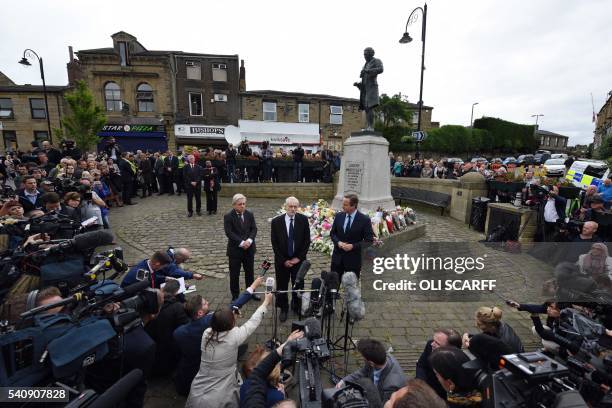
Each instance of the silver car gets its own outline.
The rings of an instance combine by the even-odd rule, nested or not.
[[[547,177],[564,177],[566,170],[565,164],[565,160],[561,158],[557,158],[555,159],[548,159],[544,164],[545,170],[546,168],[546,173]]]

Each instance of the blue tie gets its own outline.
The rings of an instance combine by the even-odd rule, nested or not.
[[[350,230],[351,224],[351,215],[348,215],[348,218],[347,223],[345,229],[344,233],[345,232],[346,233]]]
[[[290,218],[289,232],[288,237],[288,255],[291,259],[292,258],[294,253],[294,233],[293,218]]]

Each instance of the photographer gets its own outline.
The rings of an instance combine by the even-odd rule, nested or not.
[[[185,311],[191,319],[190,322],[179,327],[174,331],[173,336],[180,355],[177,369],[174,381],[177,393],[186,396],[188,395],[190,386],[200,367],[202,336],[206,329],[210,327],[214,313],[209,311],[209,302],[200,295],[194,295],[187,299],[185,306]],[[232,310],[237,311],[252,298],[252,294],[264,281],[264,277],[258,277],[249,288],[248,288],[236,299],[229,306]]]
[[[76,160],[80,158],[81,157],[81,153],[79,149],[75,147],[75,141],[71,140],[64,140],[62,143],[62,147],[61,156],[62,158],[69,157]]]
[[[60,197],[57,193],[53,192],[44,193],[41,197],[41,202],[44,213],[59,212],[61,208]]]
[[[426,383],[419,379],[412,379],[407,382],[406,386],[393,393],[390,399],[385,404],[384,408],[445,408],[448,406],[445,403],[446,393],[444,399],[440,398],[432,388]]]
[[[240,375],[237,369],[236,359],[238,348],[259,326],[273,298],[273,293],[267,292],[261,305],[244,325],[236,327],[236,318],[233,311],[229,308],[218,309],[213,315],[210,328],[205,331],[202,340],[202,352],[200,370],[192,382],[189,396],[186,403],[186,408],[196,407],[205,408],[216,408],[220,406],[236,406],[239,402]]]
[[[428,341],[423,352],[417,361],[416,370],[416,378],[420,379],[426,382],[441,398],[446,399],[446,392],[442,387],[437,379],[429,362],[429,358],[432,352],[441,347],[456,347],[460,349],[462,345],[462,339],[458,332],[452,329],[438,329],[434,331],[432,340]]]
[[[80,209],[81,199],[81,195],[77,192],[69,192],[64,195],[63,204],[60,212],[74,220],[74,222],[80,224],[82,220],[81,215]]]
[[[99,197],[97,193],[91,190],[91,181],[87,178],[83,178],[80,180],[81,186],[81,192],[82,196],[81,203],[81,216],[83,220],[86,220],[95,217],[97,226],[99,227],[103,226],[102,212],[102,208],[106,207],[106,203]]]
[[[387,353],[383,344],[377,340],[365,338],[366,339],[360,339],[357,345],[357,349],[363,358],[365,363],[361,369],[343,378],[336,386],[336,388],[342,388],[347,381],[354,382],[360,379],[365,378],[371,379],[377,388],[380,398],[384,404],[390,398],[392,393],[403,387],[406,383],[407,379],[402,369],[397,361],[394,357]]]
[[[479,407],[482,401],[482,396],[480,392],[476,390],[476,382],[473,374],[462,366],[471,359],[462,351],[454,347],[441,347],[434,351],[430,358],[430,363],[441,385],[447,392],[447,403],[449,408],[458,408],[466,406]]]
[[[547,314],[547,321],[545,327],[546,329],[550,329],[554,326],[556,326],[560,315],[560,309],[556,302],[552,301],[545,302],[544,304],[520,304],[515,301],[511,300],[507,302],[509,306],[515,308],[519,311],[525,311],[534,314]],[[556,343],[542,339],[542,344],[545,350],[548,350],[554,352],[558,351],[558,346]],[[535,327],[532,327],[532,332],[536,335]]]
[[[302,338],[304,334],[302,331],[294,331],[288,336],[287,341],[268,354],[255,368],[243,384],[240,390],[240,407],[249,408],[262,408],[270,406],[270,393],[276,390],[270,386],[268,379],[272,372],[279,367],[278,365],[282,358],[283,349],[288,342]]]
[[[157,288],[165,281],[165,276],[161,271],[164,267],[172,262],[171,258],[163,251],[156,251],[150,259],[143,260],[131,268],[121,282],[121,287],[125,287],[139,281],[138,276],[138,272],[141,270],[145,270],[152,287]]]
[[[502,316],[502,310],[497,307],[481,307],[475,312],[476,323],[476,327],[480,329],[483,333],[497,338],[504,342],[510,349],[513,353],[520,353],[525,352],[521,341],[514,331],[511,326],[501,320]],[[470,335],[466,332],[463,336],[463,344],[465,348],[469,348],[470,342]]]
[[[563,220],[565,217],[565,210],[567,199],[558,195],[559,194],[559,190],[557,186],[553,186],[552,190],[548,194],[544,208],[544,241],[551,242],[557,241],[556,240],[557,220]]]
[[[120,147],[116,142],[115,138],[114,137],[110,137],[107,141],[105,146],[104,149],[104,153],[106,154],[107,158],[113,159],[114,161],[118,161],[122,154],[122,151]]]

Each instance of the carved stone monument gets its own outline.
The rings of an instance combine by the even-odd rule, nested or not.
[[[341,209],[344,195],[351,193],[357,194],[359,198],[359,209],[363,212],[374,211],[379,207],[389,211],[396,207],[391,194],[389,156],[389,143],[380,133],[373,130],[374,114],[373,110],[378,104],[378,86],[376,77],[383,71],[381,60],[373,58],[374,50],[367,47],[364,51],[366,63],[361,72],[362,83],[354,83],[360,90],[360,101],[361,109],[366,111],[366,124],[365,129],[359,132],[354,132],[344,143],[337,193],[331,206],[337,210]]]

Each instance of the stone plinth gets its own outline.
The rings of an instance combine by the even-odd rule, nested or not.
[[[507,214],[512,214],[519,219],[518,226],[519,231],[523,230],[522,234],[518,237],[518,241],[524,244],[528,244],[533,243],[537,227],[537,214],[533,209],[526,207],[516,207],[512,204],[508,203],[489,203],[487,209],[487,214],[485,226],[485,235],[489,235],[490,229],[495,227],[495,225],[491,225],[491,212],[494,210],[500,211]]]
[[[362,212],[375,211],[379,206],[388,211],[396,208],[391,194],[389,160],[389,142],[378,133],[371,131],[362,131],[351,135],[344,143],[344,147],[338,185],[337,192],[332,204],[333,209],[340,210],[342,206],[342,201],[345,194],[354,193],[359,197],[359,208]]]

